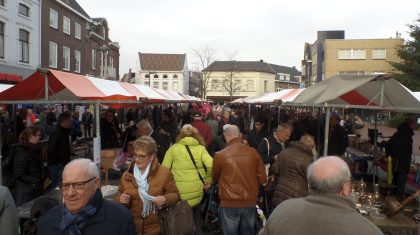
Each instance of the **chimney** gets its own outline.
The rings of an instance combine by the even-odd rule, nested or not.
[[[259,63],[260,61],[261,63],[264,62],[263,59],[260,59]]]

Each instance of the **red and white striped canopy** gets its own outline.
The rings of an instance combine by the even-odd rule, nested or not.
[[[278,92],[270,93],[265,94],[258,97],[253,98],[253,97],[243,99],[245,103],[254,104],[272,104],[279,100],[283,102],[293,102],[294,100],[304,89],[285,89]]]
[[[187,98],[182,96],[176,92],[157,89],[152,88],[147,86],[108,80],[54,70],[50,70],[47,74],[48,78],[48,100],[53,101],[66,101],[89,100],[105,100],[134,101],[139,100],[143,103],[168,103],[191,102],[197,102],[197,100],[192,98]],[[0,100],[8,100],[12,101],[27,100],[45,100],[45,74],[38,70],[26,79],[18,84],[0,93]]]

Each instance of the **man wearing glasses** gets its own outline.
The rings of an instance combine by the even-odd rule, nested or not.
[[[99,188],[100,184],[100,180],[98,176],[98,170],[95,164],[89,159],[77,159],[72,161],[64,168],[61,187],[63,195],[63,200],[64,204],[51,209],[45,215],[41,217],[37,225],[38,234],[47,234],[51,235],[56,234],[72,234],[76,235],[81,234],[87,235],[92,234],[132,234],[136,234],[136,231],[131,214],[122,206],[110,200],[104,199]]]

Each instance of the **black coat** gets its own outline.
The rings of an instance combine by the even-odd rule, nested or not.
[[[69,137],[70,133],[70,129],[63,128],[59,124],[55,129],[51,134],[49,138],[48,145],[48,165],[61,164],[65,165],[66,164],[70,161],[70,157],[71,155]]]
[[[274,134],[272,134],[262,139],[262,140],[259,144],[258,149],[257,149],[262,158],[264,162],[264,164],[273,164],[274,162],[274,156],[278,154],[282,151],[283,147],[281,143],[278,142],[274,136]],[[267,143],[268,140],[268,145]]]
[[[334,155],[335,156],[339,156],[344,154],[348,145],[348,138],[346,130],[341,126],[338,124],[332,127],[331,126],[330,133],[328,143],[328,155],[330,156]]]
[[[100,125],[101,146],[101,149],[118,148],[119,146],[119,140],[117,134],[119,131],[114,123],[109,123],[106,119],[102,119]]]
[[[17,197],[16,203],[18,206],[37,197],[41,195],[43,191],[43,176],[41,156],[41,146],[38,147],[32,146],[32,150],[29,146],[27,146],[21,144],[17,144],[12,146],[14,154],[13,174],[15,181],[15,189]]]
[[[264,138],[268,136],[268,134],[263,128],[258,134],[254,128],[253,130],[248,132],[246,136],[247,141],[248,141],[250,147],[252,147],[256,149],[258,149],[259,145],[263,139]]]
[[[106,235],[106,234],[113,235],[136,235],[136,229],[133,222],[133,219],[130,213],[125,207],[107,199],[103,199],[100,206],[96,213],[85,222],[78,227],[84,235],[97,235],[101,234]],[[37,235],[61,235],[60,228],[59,230],[62,216],[63,205],[59,205],[49,210],[38,220],[37,227]]]
[[[398,126],[397,131],[390,139],[388,143],[389,145],[389,153],[393,159],[392,164],[393,162],[393,171],[402,174],[406,174],[409,172],[412,153],[412,147],[413,141],[412,137],[414,133],[411,127],[405,123],[403,123]]]
[[[155,141],[157,144],[157,156],[159,163],[162,163],[163,160],[167,150],[168,150],[171,145],[171,142],[172,140],[170,136],[165,136],[161,135],[158,131],[153,131],[153,132],[151,135],[151,136]]]

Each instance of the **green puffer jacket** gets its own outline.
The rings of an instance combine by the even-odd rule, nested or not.
[[[212,167],[213,159],[208,153],[204,146],[200,145],[198,141],[191,137],[185,137],[169,148],[165,155],[162,165],[170,169],[174,178],[182,200],[186,200],[190,206],[194,207],[199,204],[203,196],[203,184],[199,177],[196,169],[191,159],[185,146],[188,145],[190,149],[202,178],[207,182],[211,183]],[[207,170],[207,174],[205,170],[204,171],[203,163]]]

